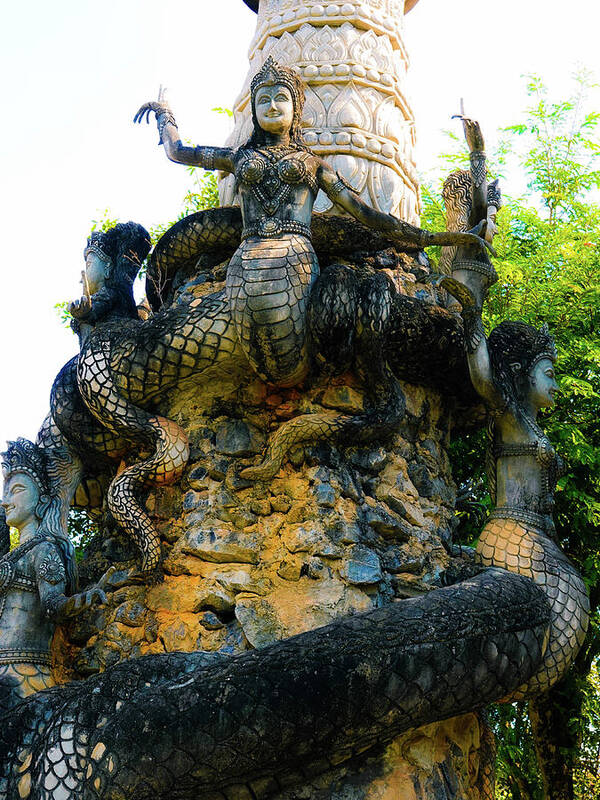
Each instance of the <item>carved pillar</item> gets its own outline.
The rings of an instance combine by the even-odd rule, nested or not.
[[[237,147],[249,138],[252,126],[249,93],[250,79],[270,54],[281,63],[296,66],[308,85],[305,110],[306,142],[317,153],[328,159],[370,205],[417,225],[420,211],[419,189],[413,155],[415,136],[413,114],[405,94],[405,77],[409,62],[403,39],[404,12],[417,3],[413,0],[358,0],[333,3],[310,0],[261,0],[258,10],[257,29],[250,48],[250,68],[241,93],[234,106],[235,128],[227,144]],[[233,204],[233,177],[220,182],[222,204]],[[320,213],[332,208],[329,199],[320,192],[315,208]],[[257,0],[248,0],[247,4],[256,10]]]

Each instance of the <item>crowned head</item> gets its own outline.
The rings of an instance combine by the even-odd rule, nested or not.
[[[504,321],[491,332],[488,341],[494,379],[496,384],[510,404],[520,406],[533,398],[534,404],[538,407],[553,405],[554,395],[558,388],[554,374],[554,367],[557,357],[557,349],[546,323],[539,329],[522,322]]]
[[[2,469],[4,484],[4,496],[3,505],[5,509],[7,524],[19,529],[33,519],[41,522],[51,502],[51,489],[46,458],[43,450],[28,440],[20,438],[16,441],[9,442],[6,452],[2,453]]]
[[[144,227],[134,222],[119,223],[105,231],[93,231],[88,239],[84,254],[87,275],[91,293],[96,292],[105,285],[133,284],[143,262],[151,247],[150,236]]]
[[[279,65],[270,55],[260,70],[255,75],[251,83],[251,98],[254,133],[250,143],[257,145],[262,144],[267,133],[280,132],[275,128],[284,126],[291,142],[298,144],[302,143],[301,124],[304,105],[304,84],[298,73],[294,69]]]
[[[8,448],[1,456],[4,485],[2,505],[6,523],[20,531],[36,532],[53,541],[60,551],[66,571],[68,593],[75,591],[77,584],[77,568],[74,548],[68,537],[63,511],[65,503],[64,490],[74,460],[65,447],[50,449],[43,448],[23,438],[8,443]]]

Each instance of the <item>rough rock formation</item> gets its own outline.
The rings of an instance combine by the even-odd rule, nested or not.
[[[128,658],[177,650],[240,653],[324,625],[333,620],[429,591],[443,584],[453,524],[455,492],[447,453],[454,401],[438,391],[403,383],[408,412],[398,432],[386,441],[369,446],[336,448],[326,445],[299,448],[269,484],[246,482],[238,476],[243,467],[258,463],[269,432],[297,414],[332,409],[349,412],[362,410],[363,391],[355,377],[347,374],[331,379],[322,377],[300,389],[274,390],[250,375],[240,384],[237,374],[202,389],[193,383],[172,392],[159,408],[183,427],[190,439],[191,459],[181,483],[152,492],[146,503],[161,533],[165,556],[165,582],[149,587],[131,582],[128,561],[136,553],[119,534],[92,543],[81,566],[86,581],[101,580],[108,593],[109,604],[74,621],[55,641],[57,668],[63,679],[81,678]],[[407,733],[369,757],[358,769],[348,764],[280,797],[372,798],[441,798],[459,796],[478,800],[480,722],[469,715]],[[395,270],[394,280],[404,293],[434,299],[433,290],[417,282],[414,271]],[[196,278],[180,289],[176,302],[191,302],[215,288],[215,281]]]

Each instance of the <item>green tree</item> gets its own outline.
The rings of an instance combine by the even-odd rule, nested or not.
[[[571,98],[554,103],[539,77],[528,80],[529,107],[520,123],[507,128],[494,166],[497,175],[518,161],[527,178],[528,193],[520,200],[508,197],[498,219],[499,233],[496,238],[498,282],[491,291],[484,315],[489,330],[505,319],[518,319],[537,325],[548,321],[559,351],[557,370],[561,392],[557,405],[543,420],[547,433],[567,463],[567,472],[557,486],[555,521],[563,548],[581,570],[591,592],[592,622],[587,640],[569,676],[548,694],[530,701],[527,708],[521,703],[496,710],[494,720],[498,741],[498,796],[503,798],[569,800],[574,797],[591,797],[600,780],[599,759],[600,702],[596,667],[600,650],[599,622],[600,580],[600,338],[600,287],[597,250],[600,239],[600,206],[593,202],[592,190],[600,188],[600,115],[585,110],[590,81],[579,75]],[[479,431],[453,443],[459,467],[456,477],[471,500],[463,517],[461,535],[472,542],[481,526],[481,509],[490,505],[483,467],[483,432]],[[423,193],[424,205],[423,226],[439,229],[443,221],[440,191],[430,186]],[[451,163],[467,164],[465,152],[447,157]]]

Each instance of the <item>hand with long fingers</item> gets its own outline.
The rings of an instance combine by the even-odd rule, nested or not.
[[[90,312],[92,305],[90,297],[84,295],[78,300],[69,303],[67,307],[68,312],[75,318],[80,319],[85,317]]]
[[[159,89],[158,97],[157,101],[148,101],[141,106],[136,113],[133,119],[133,123],[142,123],[144,115],[148,124],[150,121],[150,115],[153,111],[158,118],[162,114],[168,115],[170,119],[174,124],[174,118],[171,110],[166,98],[166,89],[162,85]]]
[[[105,593],[100,587],[94,587],[85,592],[71,596],[67,600],[63,612],[65,617],[75,616],[85,609],[90,608],[96,605],[104,605],[108,601]]]
[[[462,121],[465,138],[470,152],[481,151],[485,151],[485,143],[479,122],[464,116],[462,113],[457,115],[453,115],[452,119],[456,118]]]

